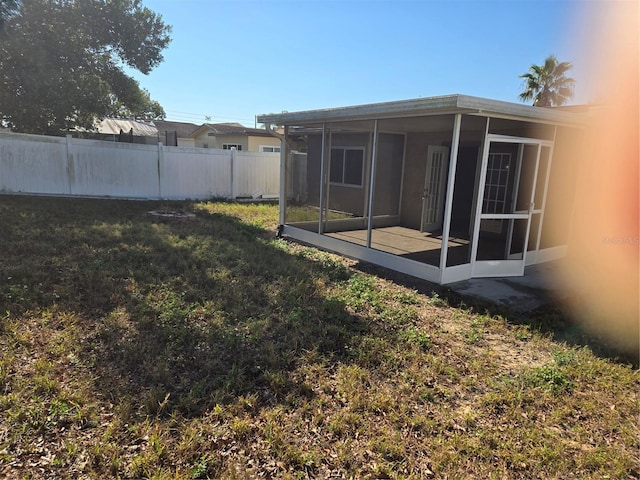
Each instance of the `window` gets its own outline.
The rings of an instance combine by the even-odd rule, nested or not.
[[[364,147],[337,147],[331,149],[330,172],[330,182],[333,184],[356,187],[363,187],[364,157]]]
[[[507,188],[511,163],[511,153],[489,153],[486,176],[484,196],[483,200],[482,213],[495,214],[500,214],[507,213]],[[497,233],[502,233],[503,223],[501,219],[486,219],[482,221],[482,230]]]
[[[507,187],[511,162],[511,153],[489,153],[488,160],[482,213],[497,214],[501,214],[506,213],[507,193]]]
[[[260,152],[271,153],[279,153],[282,149],[278,146],[274,146],[260,145],[259,150]]]
[[[242,149],[242,145],[238,144],[223,144],[223,149],[226,150],[236,149],[237,151],[241,151]]]
[[[206,143],[204,143],[203,146],[203,148],[209,148],[209,145]]]

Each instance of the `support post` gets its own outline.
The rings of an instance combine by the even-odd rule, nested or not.
[[[322,139],[321,152],[320,175],[320,181],[319,204],[319,216],[318,233],[323,235],[323,226],[325,186],[325,175],[326,137],[326,125],[327,124],[323,123],[322,128]]]
[[[72,151],[72,135],[67,133],[66,138],[66,147],[67,171],[68,189],[69,195],[73,194],[72,190],[72,186],[75,182],[75,168]]]
[[[557,137],[557,133],[558,127],[554,125],[554,131],[552,144],[548,153],[547,169],[545,179],[545,184],[543,194],[539,224],[538,233],[536,241],[536,251],[539,250],[545,213],[548,188],[553,160],[555,145]],[[569,218],[573,219],[575,218],[573,215]]]
[[[456,173],[460,134],[461,122],[461,114],[455,114],[452,141],[452,147],[450,153],[448,180],[445,201],[444,219],[442,237],[440,261],[440,276],[446,267],[446,263],[448,250],[448,240],[450,232],[450,227],[452,212],[452,206]]]
[[[163,155],[164,157],[163,150],[163,146],[162,142],[158,142],[158,153],[157,166],[158,188],[158,198],[162,200],[162,171]]]
[[[491,142],[489,136],[490,117],[487,117],[485,132],[482,145],[482,157],[480,167],[480,173],[477,186],[477,195],[473,212],[474,220],[474,226],[472,238],[470,258],[471,267],[471,275],[474,275],[475,266],[478,247],[480,225],[481,219],[482,206],[484,198],[484,191],[489,150]]]
[[[284,135],[280,140],[281,145],[280,152],[280,176],[279,207],[279,225],[284,225],[286,220],[286,213],[288,194],[288,180],[289,152],[287,139],[289,126],[284,126]]]
[[[371,249],[371,242],[373,218],[373,209],[375,188],[375,180],[377,157],[378,127],[378,122],[377,118],[374,122],[373,140],[372,143],[371,164],[370,183],[369,191],[367,236],[366,247]]]
[[[472,205],[472,209],[470,217],[469,228],[468,233],[470,240],[473,236],[475,225],[476,208],[478,196],[484,193],[479,191],[479,185],[481,173],[481,167],[483,159],[484,150],[484,146],[487,141],[489,129],[490,117],[486,117],[484,138],[482,138],[476,162],[474,185],[474,191]]]
[[[233,147],[229,150],[230,154],[230,194],[231,200],[234,200],[236,196],[235,187],[235,148]]]

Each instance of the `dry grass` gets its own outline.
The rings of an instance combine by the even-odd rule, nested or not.
[[[447,300],[353,268],[353,262],[307,247],[274,239],[277,206],[222,203],[164,203],[33,198],[2,196],[0,208],[0,478],[181,478],[638,478],[638,372],[626,364],[553,340],[549,332],[523,322],[450,304]],[[198,214],[194,220],[156,222],[146,212],[160,209],[181,209]]]

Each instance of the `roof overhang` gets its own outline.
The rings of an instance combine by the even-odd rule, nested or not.
[[[118,135],[121,131],[128,134],[132,132],[134,136],[144,136],[155,137],[158,135],[158,131],[152,121],[147,122],[133,119],[115,118],[107,117],[94,124],[98,134]]]
[[[343,107],[274,114],[264,114],[257,117],[257,122],[274,125],[303,126],[319,125],[326,122],[381,119],[463,113],[491,117],[505,118],[542,123],[577,126],[585,124],[586,115],[567,111],[550,108],[536,107],[470,96],[456,94],[450,95]]]

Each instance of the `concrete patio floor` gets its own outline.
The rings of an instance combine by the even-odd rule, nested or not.
[[[516,313],[523,313],[551,303],[555,300],[566,298],[575,293],[560,278],[562,259],[526,267],[524,277],[475,278],[445,285],[452,291],[461,296],[473,297],[498,306],[503,306]],[[432,265],[439,265],[442,239],[439,235],[399,226],[372,229],[371,248]],[[462,264],[468,261],[469,250],[470,246],[468,240],[449,236],[449,248],[448,259],[454,259],[452,265]],[[368,231],[364,230],[349,230],[326,234],[326,235],[360,245],[366,245]],[[500,255],[504,247],[499,241],[495,246],[495,255]]]
[[[462,296],[469,296],[498,305],[507,307],[517,313],[523,313],[543,306],[550,303],[554,299],[566,297],[574,293],[561,279],[559,274],[561,266],[561,261],[554,261],[531,266],[525,268],[525,275],[521,277],[476,278],[454,283],[447,285],[452,291]]]

